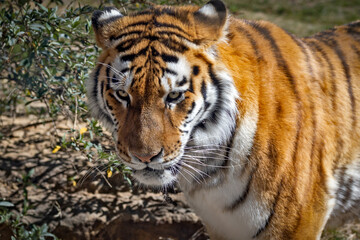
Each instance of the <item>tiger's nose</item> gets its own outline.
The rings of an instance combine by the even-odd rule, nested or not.
[[[139,159],[141,162],[145,163],[149,163],[154,160],[155,160],[162,155],[163,149],[161,149],[158,153],[154,154],[141,154],[132,152],[132,155]]]

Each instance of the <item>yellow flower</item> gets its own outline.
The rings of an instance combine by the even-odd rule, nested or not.
[[[74,141],[75,141],[74,137],[71,137],[71,140]]]
[[[82,128],[81,128],[79,132],[80,132],[80,135],[84,134],[87,130],[87,129],[88,128],[84,127]]]
[[[78,183],[74,180],[72,180],[72,183],[75,188],[77,184]]]
[[[53,149],[52,153],[54,153],[58,152],[61,148],[62,147],[58,145]]]
[[[107,176],[109,179],[112,175],[113,174],[111,170],[109,168],[107,171]]]

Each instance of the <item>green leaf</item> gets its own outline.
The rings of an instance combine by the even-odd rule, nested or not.
[[[33,23],[29,25],[30,29],[37,31],[42,31],[40,30],[46,29],[44,28],[46,27],[41,24],[35,23]]]
[[[13,38],[9,38],[8,40],[8,44],[11,46],[15,45],[17,41],[17,39]]]

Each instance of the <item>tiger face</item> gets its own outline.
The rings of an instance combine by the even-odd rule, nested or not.
[[[98,63],[87,85],[90,107],[95,116],[100,119],[113,134],[118,155],[125,164],[133,169],[133,176],[141,183],[148,186],[165,187],[176,182],[183,167],[182,157],[190,147],[202,147],[210,144],[217,145],[226,144],[235,129],[236,104],[237,92],[233,84],[233,80],[221,64],[217,64],[217,54],[216,43],[222,40],[224,34],[226,19],[226,10],[223,4],[210,3],[200,8],[191,6],[174,8],[159,6],[125,17],[116,8],[107,8],[103,11],[95,11],[92,20],[96,36],[97,43],[103,50]]]

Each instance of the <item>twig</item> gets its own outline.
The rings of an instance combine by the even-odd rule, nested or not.
[[[99,167],[95,167],[95,168],[101,175],[109,186],[112,188],[112,186],[108,180],[107,180],[105,175],[100,171],[101,170],[97,168]]]
[[[73,129],[76,129],[77,121],[78,109],[78,105],[77,96],[75,96],[75,105],[76,103],[75,110],[75,117],[74,118]]]
[[[43,120],[45,121],[33,123],[22,126],[20,126],[10,130],[10,131],[11,132],[6,135],[10,135],[10,133],[24,129],[31,127],[37,126],[38,125],[50,123],[54,121],[53,119],[49,119],[47,120]],[[65,119],[65,118],[61,120],[59,121],[61,121]]]

